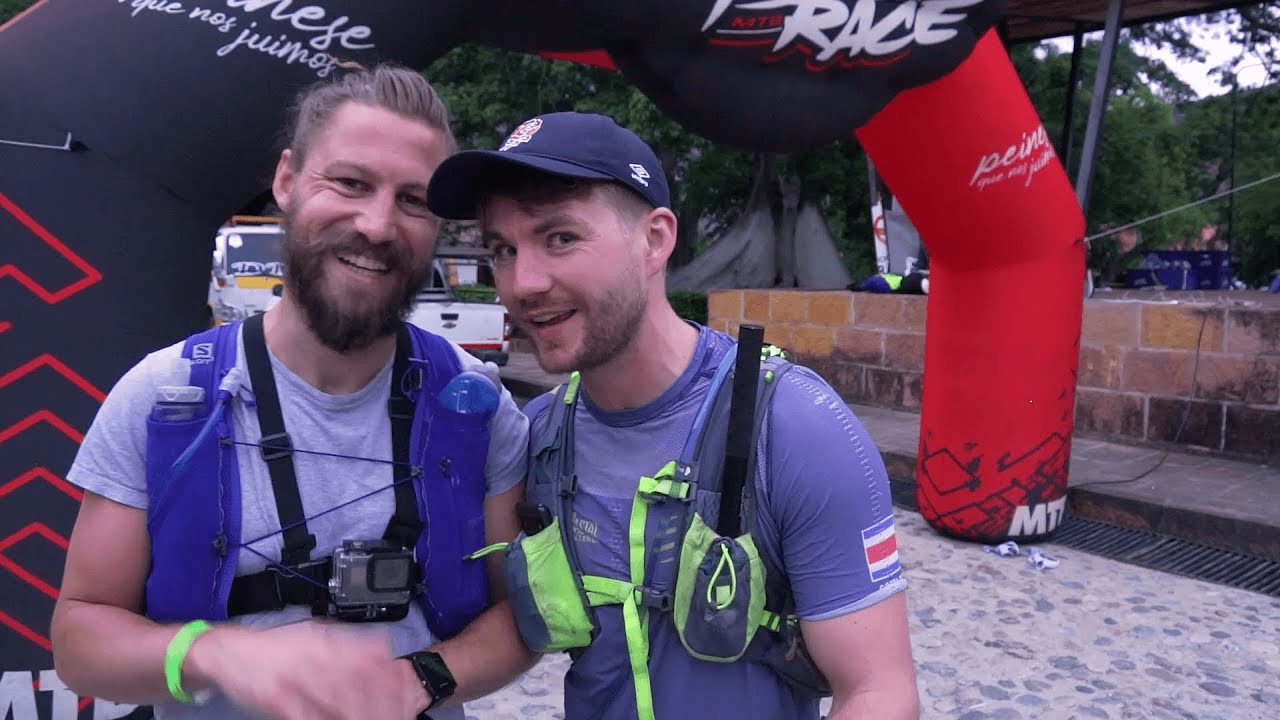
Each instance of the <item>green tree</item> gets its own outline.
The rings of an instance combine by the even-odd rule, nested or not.
[[[1200,195],[1207,196],[1268,178],[1280,172],[1280,81],[1268,85],[1213,97],[1186,107],[1184,127],[1192,160],[1202,171],[1198,190]],[[1280,179],[1275,179],[1206,205],[1222,229],[1222,237],[1230,239],[1239,277],[1251,286],[1266,284],[1274,271],[1280,269]]]
[[[0,25],[7,21],[19,12],[32,4],[35,0],[0,0]]]
[[[1087,233],[1092,235],[1193,201],[1198,195],[1199,169],[1192,159],[1178,120],[1177,102],[1190,100],[1195,93],[1160,60],[1139,56],[1130,42],[1120,42],[1112,72],[1112,88],[1102,131],[1087,216]],[[1036,47],[1016,47],[1010,55],[1052,138],[1062,138],[1062,114],[1068,86],[1070,55],[1047,45]],[[1196,208],[1143,224],[1139,246],[1124,252],[1114,239],[1103,238],[1090,245],[1090,266],[1101,271],[1103,282],[1113,281],[1143,250],[1166,247],[1172,242],[1196,235],[1212,219],[1204,208]],[[1066,169],[1075,178],[1081,164],[1080,148],[1093,83],[1082,81],[1077,89],[1077,99],[1072,123],[1077,139]],[[1100,42],[1087,43],[1081,58],[1081,79],[1091,79],[1098,64]]]
[[[1240,50],[1236,56],[1226,59],[1214,72],[1224,85],[1229,85],[1241,65],[1254,60],[1266,68],[1273,79],[1280,65],[1280,6],[1273,2],[1254,2],[1232,9],[1133,27],[1130,32],[1133,39],[1141,46],[1167,49],[1181,60],[1204,62],[1208,56],[1201,44],[1203,35],[1208,34],[1212,39],[1228,40]]]

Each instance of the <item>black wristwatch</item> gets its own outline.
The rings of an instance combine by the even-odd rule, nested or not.
[[[427,710],[452,696],[456,688],[456,681],[441,657],[438,653],[427,651],[420,651],[404,655],[400,658],[409,661],[426,691],[431,698]],[[425,710],[418,715],[418,720],[429,720]]]

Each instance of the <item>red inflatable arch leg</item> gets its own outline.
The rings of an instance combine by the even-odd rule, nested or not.
[[[1053,532],[1065,508],[1083,299],[1084,221],[1071,184],[1002,45],[993,31],[985,36],[962,66],[932,84],[904,92],[855,134],[914,221],[929,252],[931,269],[916,496],[922,514],[938,532],[978,542],[1039,538]]]

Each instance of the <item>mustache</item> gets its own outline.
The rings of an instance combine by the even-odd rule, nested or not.
[[[405,252],[401,251],[398,246],[392,243],[373,244],[367,237],[358,231],[348,228],[327,228],[316,235],[316,249],[342,254],[367,256],[393,269],[409,267],[409,259]]]
[[[551,299],[544,294],[539,295],[519,298],[516,302],[516,307],[521,314],[529,314],[545,308],[553,306]]]

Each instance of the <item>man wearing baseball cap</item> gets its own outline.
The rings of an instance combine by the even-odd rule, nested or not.
[[[604,115],[567,112],[542,115],[521,123],[495,151],[463,151],[440,164],[427,190],[428,206],[443,219],[477,220],[484,242],[495,254],[497,292],[530,338],[544,370],[571,375],[566,384],[530,402],[530,475],[520,512],[524,532],[506,548],[506,582],[523,639],[535,652],[569,651],[574,661],[565,683],[566,719],[649,720],[656,718],[817,719],[823,697],[834,698],[830,718],[918,718],[919,705],[887,475],[876,448],[856,417],[824,379],[766,347],[744,492],[724,506],[741,506],[742,527],[727,531],[719,525],[730,378],[739,345],[732,336],[680,318],[666,297],[665,268],[678,234],[666,177],[653,151],[639,138]]]

